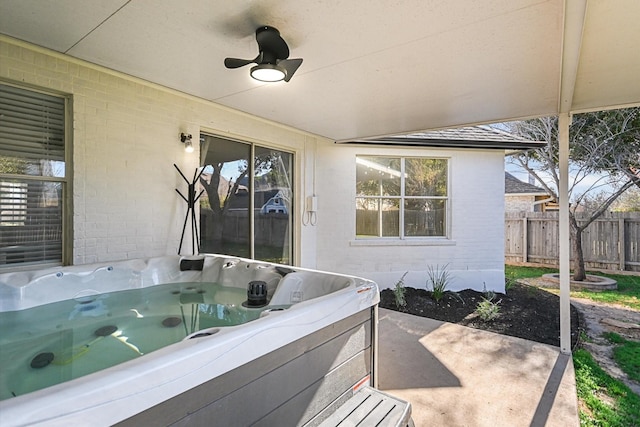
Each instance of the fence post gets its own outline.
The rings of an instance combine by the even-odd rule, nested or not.
[[[528,217],[526,213],[522,221],[522,228],[523,226],[522,235],[522,262],[528,262]]]
[[[620,270],[625,272],[626,266],[626,252],[625,229],[625,218],[620,216],[618,220],[619,234],[618,240],[619,250],[619,254]]]

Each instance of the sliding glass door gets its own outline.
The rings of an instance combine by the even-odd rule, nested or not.
[[[201,164],[204,170],[199,183],[204,192],[200,200],[200,224],[201,252],[226,254],[287,264],[292,264],[292,240],[293,154],[264,147],[217,137],[212,135],[201,134]]]

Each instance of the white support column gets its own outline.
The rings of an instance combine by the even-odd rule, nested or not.
[[[571,323],[570,310],[570,247],[569,202],[568,198],[569,184],[568,174],[569,170],[568,164],[569,150],[569,127],[571,120],[568,113],[561,113],[559,116],[559,165],[560,185],[558,189],[559,203],[559,263],[560,285],[560,342],[561,352],[565,354],[570,354],[571,350],[570,321]]]

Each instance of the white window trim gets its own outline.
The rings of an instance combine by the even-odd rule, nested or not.
[[[405,169],[405,159],[441,159],[447,161],[447,196],[429,197],[421,197],[428,199],[441,199],[446,200],[445,206],[446,210],[445,216],[446,220],[445,231],[445,236],[404,236],[404,215],[399,215],[399,236],[371,236],[355,237],[349,241],[349,245],[354,247],[361,246],[452,246],[456,245],[456,241],[451,239],[452,222],[451,205],[451,178],[452,158],[445,156],[416,156],[394,155],[372,154],[357,154],[355,158],[362,157],[401,158],[401,174],[403,174]],[[404,180],[402,180],[401,191],[401,196],[392,196],[388,198],[398,198],[402,203],[405,199],[405,189]],[[354,204],[354,215],[357,208]],[[361,197],[356,194],[355,198]],[[403,209],[399,210],[402,214]]]
[[[409,246],[455,246],[458,242],[445,237],[411,237],[403,239],[386,237],[384,238],[364,238],[352,240],[349,241],[349,245],[353,247],[370,246],[402,246],[400,247]]]
[[[73,257],[73,183],[73,128],[72,123],[73,111],[72,107],[73,103],[72,95],[21,82],[16,82],[0,78],[0,84],[55,97],[62,99],[64,103],[64,154],[65,172],[64,176],[40,176],[4,174],[4,178],[13,178],[31,181],[50,182],[62,183],[62,195],[61,200],[62,206],[61,261],[57,262],[48,261],[22,264],[20,263],[0,265],[0,271],[25,271],[63,265],[71,265]]]

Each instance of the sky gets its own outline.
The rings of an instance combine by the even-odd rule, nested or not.
[[[583,179],[579,184],[577,184],[574,190],[574,194],[584,193],[586,191],[592,186],[598,184],[598,181],[604,181],[605,175],[599,174],[590,174]],[[518,179],[524,182],[530,182],[528,172],[522,168],[509,162],[507,157],[505,157],[505,171],[508,172]],[[609,193],[614,191],[614,188],[610,185],[607,185],[600,187],[596,190],[592,190],[591,194],[595,195],[601,191],[605,191]],[[553,180],[549,178],[546,181],[553,187]],[[536,181],[532,183],[539,187],[543,187]],[[571,180],[570,185],[571,187]]]

